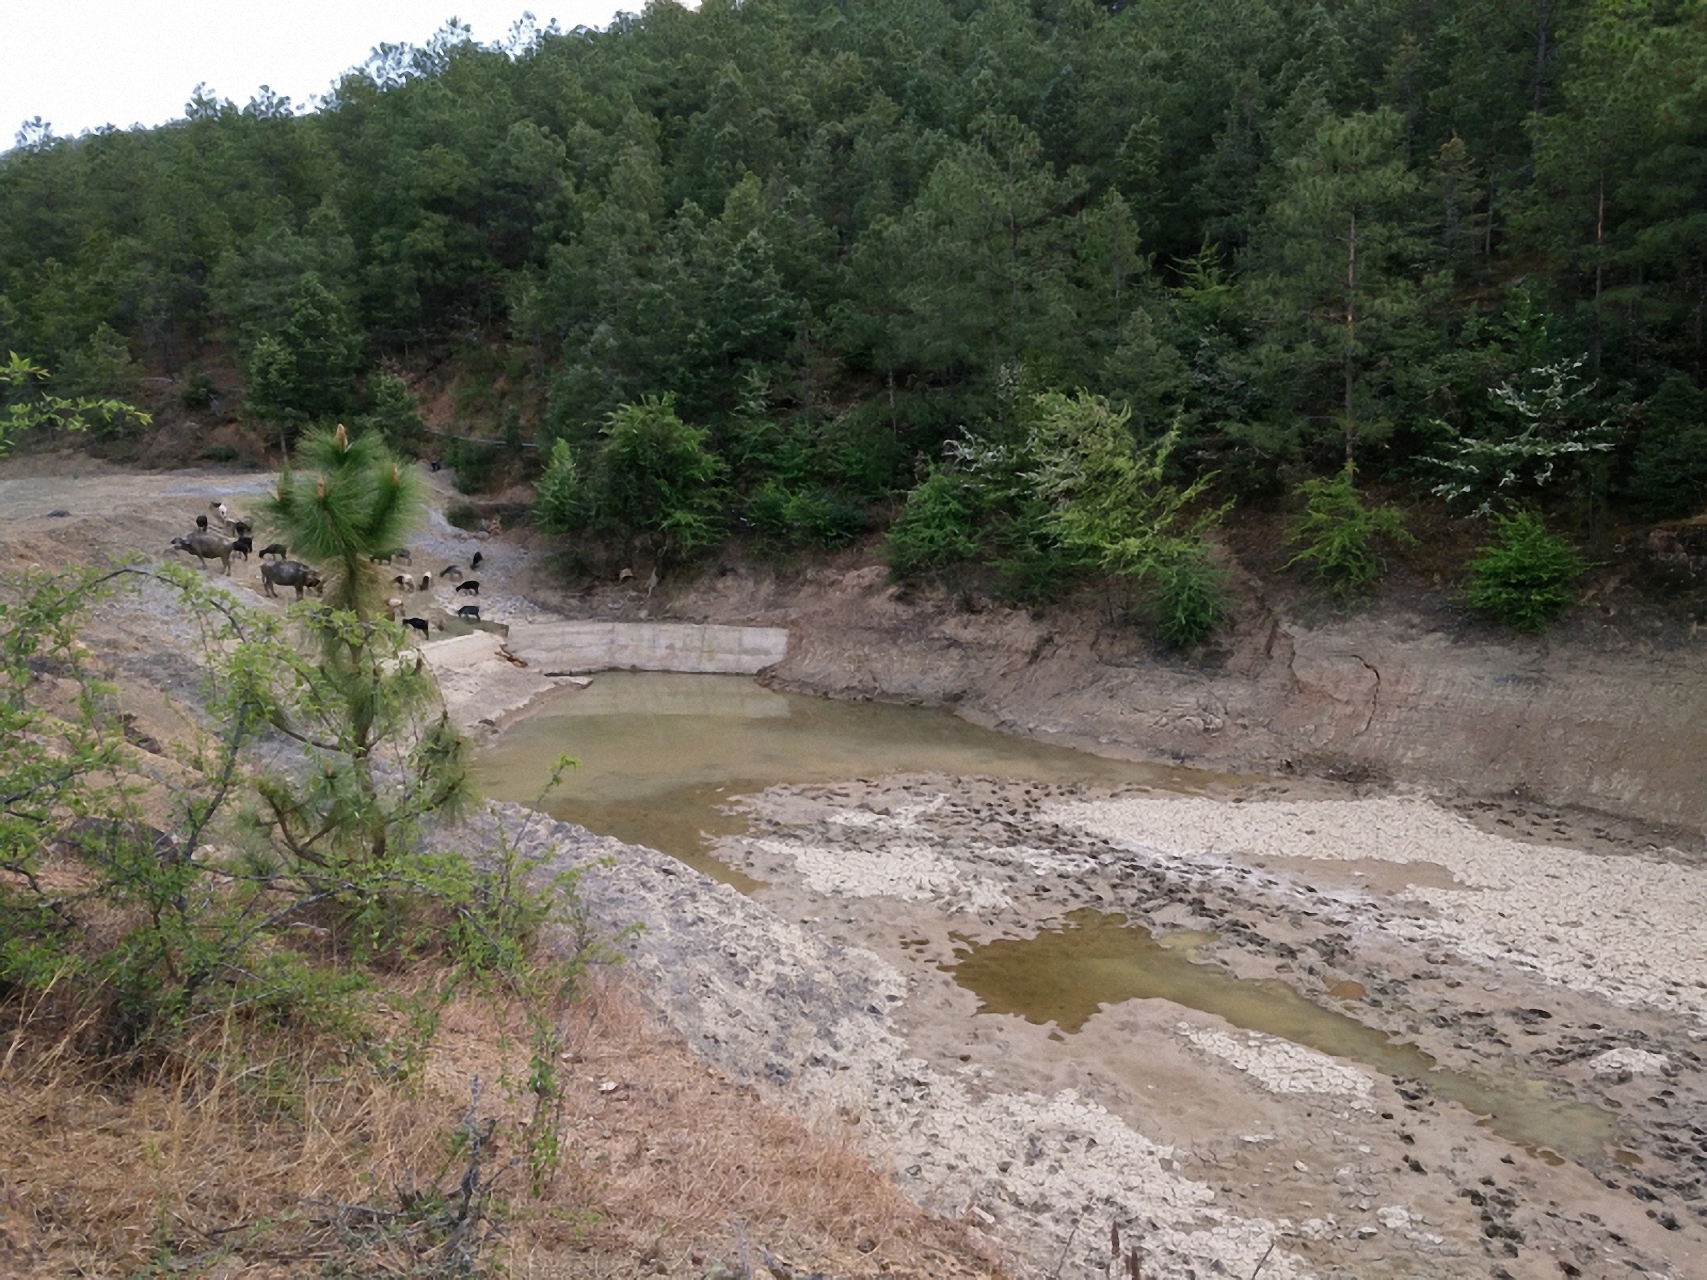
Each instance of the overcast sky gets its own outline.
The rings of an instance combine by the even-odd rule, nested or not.
[[[480,43],[501,43],[524,10],[531,10],[542,28],[554,17],[562,28],[607,26],[617,9],[640,10],[640,0],[357,0],[0,0],[0,152],[9,148],[22,122],[40,116],[62,137],[105,125],[154,125],[181,116],[195,86],[204,82],[210,94],[245,105],[263,84],[303,106],[327,90],[343,71],[362,63],[380,42],[422,44],[452,15],[467,23]]]

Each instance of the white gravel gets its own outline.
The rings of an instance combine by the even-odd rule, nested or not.
[[[1673,862],[1636,856],[1605,856],[1567,848],[1531,845],[1481,831],[1456,814],[1423,799],[1393,798],[1340,801],[1266,801],[1231,804],[1221,800],[1131,798],[1053,805],[1047,817],[1129,847],[1194,858],[1257,859],[1267,857],[1439,864],[1453,874],[1457,887],[1408,886],[1402,894],[1433,909],[1433,914],[1402,923],[1400,934],[1419,941],[1446,941],[1474,959],[1521,964],[1562,985],[1607,996],[1616,1002],[1687,1013],[1707,1022],[1707,931],[1697,926],[1707,915],[1707,873]]]
[[[1374,1076],[1341,1060],[1275,1036],[1252,1031],[1238,1035],[1181,1022],[1176,1028],[1177,1033],[1199,1050],[1224,1061],[1243,1072],[1264,1089],[1278,1094],[1325,1094],[1346,1096],[1355,1109],[1373,1110]]]
[[[956,864],[923,846],[899,844],[876,850],[829,848],[776,840],[757,840],[753,846],[767,853],[792,858],[798,872],[812,890],[829,895],[858,897],[889,896],[915,901],[939,901],[950,911],[999,909],[1011,905],[1011,899],[997,883],[985,877],[964,875]]]

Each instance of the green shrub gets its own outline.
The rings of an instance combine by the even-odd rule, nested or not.
[[[1171,644],[1180,649],[1190,648],[1206,638],[1227,618],[1221,571],[1209,561],[1203,547],[1188,549],[1164,562],[1157,570],[1153,604],[1159,632]]]
[[[573,448],[566,439],[558,439],[553,446],[547,467],[536,484],[534,501],[531,508],[534,521],[544,530],[551,533],[567,533],[584,523],[586,516],[586,493]]]
[[[454,470],[456,488],[463,494],[473,494],[485,491],[490,486],[499,456],[500,445],[451,437],[446,443],[442,456],[442,464]]]
[[[362,429],[380,431],[391,447],[410,456],[417,456],[425,425],[417,401],[402,379],[389,374],[377,372],[367,378],[364,389],[368,410],[356,422]]]
[[[211,408],[217,397],[217,389],[210,375],[204,371],[198,370],[189,375],[180,397],[182,405],[189,410],[203,410]]]
[[[791,486],[782,480],[770,479],[760,486],[746,504],[746,518],[760,538],[774,545],[789,548],[808,546],[830,549],[847,545],[862,534],[867,526],[864,512],[856,505],[842,500],[821,488]]]
[[[1286,565],[1310,564],[1318,580],[1343,600],[1367,589],[1384,572],[1385,564],[1376,547],[1376,540],[1412,542],[1416,541],[1403,527],[1402,513],[1394,506],[1367,507],[1358,495],[1349,468],[1335,477],[1309,480],[1297,490],[1304,500],[1304,508],[1292,527],[1289,541],[1301,549]]]
[[[1508,518],[1499,516],[1496,538],[1471,562],[1469,579],[1463,598],[1471,608],[1520,630],[1536,632],[1543,630],[1548,622],[1576,599],[1575,583],[1587,566],[1566,541],[1550,533],[1539,515],[1525,510]]]
[[[1707,392],[1700,391],[1681,375],[1673,375],[1642,407],[1643,429],[1632,459],[1627,492],[1635,507],[1651,519],[1664,519],[1691,514],[1707,506]]]
[[[478,531],[481,525],[481,518],[477,508],[470,502],[463,501],[451,504],[446,510],[445,517],[448,523],[457,528],[466,531]]]
[[[205,460],[222,463],[230,463],[238,461],[240,457],[239,450],[233,446],[225,444],[219,444],[206,447],[201,452],[201,457]]]
[[[683,422],[676,412],[673,396],[648,397],[620,406],[607,417],[593,487],[595,518],[605,527],[621,532],[629,541],[644,537],[665,560],[715,544],[725,533],[724,484],[726,472],[721,460],[707,449],[708,431]]]
[[[977,555],[981,543],[975,525],[977,512],[974,498],[962,477],[934,470],[929,477],[910,493],[902,513],[890,529],[885,548],[885,557],[894,578],[906,580],[938,572]]]

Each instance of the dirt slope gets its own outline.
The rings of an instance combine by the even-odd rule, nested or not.
[[[676,597],[671,613],[709,621],[788,625],[790,656],[769,674],[779,685],[837,695],[948,703],[970,718],[1009,730],[1214,768],[1404,781],[1448,794],[1528,797],[1544,804],[1578,806],[1697,833],[1707,825],[1707,796],[1698,762],[1707,756],[1707,635],[1679,635],[1671,648],[1580,623],[1569,638],[1453,633],[1421,615],[1374,611],[1303,622],[1251,602],[1240,609],[1223,650],[1195,660],[1158,651],[1133,629],[1110,627],[1090,609],[1037,618],[1025,611],[986,605],[974,614],[943,593],[907,595],[889,583],[881,566],[815,570],[787,580],[765,570],[710,576]]]

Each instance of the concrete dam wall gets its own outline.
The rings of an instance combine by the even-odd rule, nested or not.
[[[788,652],[787,628],[700,624],[573,621],[511,624],[506,644],[509,651],[543,673],[578,673],[628,669],[632,670],[751,675],[782,660]]]

